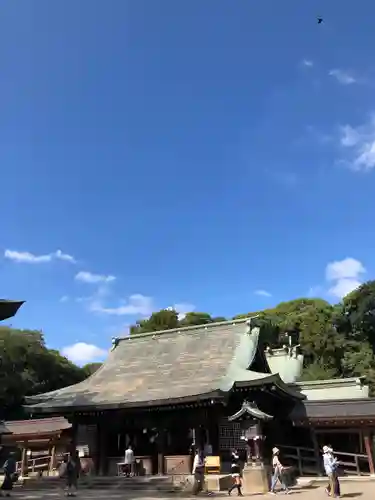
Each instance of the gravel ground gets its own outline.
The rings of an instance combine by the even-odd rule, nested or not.
[[[144,500],[168,500],[182,498],[177,494],[172,494],[167,496],[164,494],[155,492],[155,495],[149,492],[135,492],[133,493],[129,491],[123,492],[117,490],[113,491],[109,490],[82,490],[77,493],[77,498],[84,500],[131,500],[135,499]],[[362,482],[342,483],[342,494],[341,498],[358,498],[358,500],[375,500],[375,482]],[[32,500],[52,500],[65,498],[64,492],[59,490],[43,491],[25,491],[20,490],[13,492],[12,497],[17,499]],[[323,486],[309,488],[293,489],[289,497],[296,497],[296,500],[312,500],[327,499]],[[217,493],[208,498],[218,498],[223,499],[228,497],[223,493]],[[265,496],[263,497],[274,498],[270,495],[251,495],[255,497]],[[206,498],[206,495],[201,495],[201,498]]]

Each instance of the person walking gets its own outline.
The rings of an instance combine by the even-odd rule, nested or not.
[[[281,484],[281,486],[285,493],[285,494],[289,494],[290,492],[285,483],[283,476],[283,471],[285,468],[280,461],[279,456],[280,450],[276,447],[272,448],[273,459],[272,457],[273,477],[272,475],[270,494],[276,495],[275,488],[278,480]]]
[[[4,475],[4,479],[1,488],[1,495],[6,495],[4,496],[10,497],[10,492],[12,491],[13,487],[14,478],[16,473],[16,462],[13,453],[11,453],[8,458],[5,462],[3,466]]]
[[[193,495],[197,495],[203,490],[204,480],[204,466],[205,466],[203,454],[198,448],[195,453],[193,464],[192,473],[194,477]]]
[[[233,450],[231,456],[231,475],[233,480],[233,484],[232,485],[228,490],[228,495],[232,495],[231,494],[234,489],[237,489],[237,492],[238,496],[243,496],[241,489],[242,486],[241,475],[240,463],[239,462],[240,458],[237,450]]]
[[[329,483],[325,491],[326,491],[327,495],[336,498],[340,497],[340,485],[337,473],[338,466],[338,462],[336,457],[334,457],[332,448],[329,446],[323,446],[323,463],[324,469],[329,479]]]
[[[124,472],[126,477],[130,477],[133,471],[134,465],[134,452],[131,445],[129,443],[129,445],[125,452],[124,463]]]
[[[78,485],[78,479],[80,472],[80,466],[78,463],[79,459],[75,451],[68,454],[70,455],[65,459],[65,467],[66,489],[66,495],[70,497],[76,496],[77,489]]]

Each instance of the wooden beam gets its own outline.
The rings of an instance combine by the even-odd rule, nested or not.
[[[313,443],[314,451],[314,456],[316,460],[316,465],[319,476],[323,476],[323,470],[322,472],[321,462],[320,451],[317,437],[317,433],[315,429],[313,427],[311,430],[311,438]]]
[[[27,442],[22,448],[21,468],[21,475],[23,478],[26,474],[27,469],[26,465],[27,461]]]
[[[364,433],[364,442],[366,453],[368,457],[369,466],[370,472],[370,474],[375,475],[374,459],[372,445],[370,437],[370,432],[368,428]]]
[[[57,445],[53,444],[50,458],[49,471],[49,475],[52,475],[54,469],[55,461],[56,446]]]

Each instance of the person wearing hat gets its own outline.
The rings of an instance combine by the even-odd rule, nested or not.
[[[270,493],[272,494],[276,494],[275,487],[278,480],[281,484],[281,486],[285,493],[285,494],[289,494],[290,492],[286,485],[283,478],[283,473],[284,467],[281,463],[279,457],[280,450],[275,446],[272,450],[273,457],[272,458],[273,475],[272,477]]]
[[[339,495],[339,485],[337,477],[337,473],[338,463],[337,458],[334,457],[332,448],[329,446],[323,446],[323,463],[324,469],[329,479],[329,484],[326,491],[329,496],[338,497]]]

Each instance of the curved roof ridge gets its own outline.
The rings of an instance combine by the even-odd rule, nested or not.
[[[230,324],[234,325],[248,322],[253,318],[249,316],[249,317],[218,322],[207,323],[200,325],[193,325],[175,328],[149,332],[130,334],[126,336],[116,338],[118,342],[134,340],[155,336],[159,336],[169,334],[184,333],[190,331],[197,330],[199,334],[203,329],[212,328],[223,326]]]

